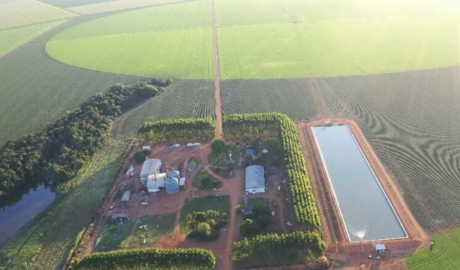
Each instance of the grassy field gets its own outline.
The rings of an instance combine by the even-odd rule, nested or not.
[[[11,51],[32,39],[53,28],[62,23],[62,21],[55,21],[57,22],[52,22],[34,25],[5,30],[0,31],[0,57],[5,54]]]
[[[132,220],[121,226],[113,223],[106,223],[96,243],[96,251],[101,252],[109,251],[119,249],[125,249],[140,248],[153,245],[158,241],[161,236],[167,236],[173,233],[176,214],[167,214],[165,215],[146,216],[141,217],[136,220]]]
[[[99,19],[76,27],[63,32],[52,38],[46,47],[47,53],[54,58],[64,63],[93,70],[99,70],[112,73],[150,77],[196,79],[211,79],[214,75],[212,46],[212,35],[210,15],[211,8],[210,1],[183,3],[179,9],[173,5],[140,10],[121,14]],[[112,57],[116,54],[120,57]]]
[[[419,252],[410,256],[406,261],[407,266],[411,270],[452,270],[459,269],[460,265],[459,255],[460,251],[460,228],[459,228],[452,231],[440,233],[433,237],[434,245],[432,250],[428,249]]]
[[[115,179],[118,166],[129,145],[129,141],[112,141],[104,150],[97,154],[86,168],[79,172],[78,176],[66,185],[74,186],[72,190],[60,198],[46,211],[27,225],[11,240],[0,250],[0,269],[22,269],[26,261],[31,269],[62,269],[69,252],[73,246],[76,236],[89,225],[98,206]]]
[[[73,12],[84,15],[101,13],[119,11],[123,10],[140,8],[145,7],[160,5],[164,5],[177,3],[181,2],[192,1],[194,0],[116,0],[112,1],[101,1],[97,3],[85,5],[78,5],[67,9]]]
[[[44,3],[39,1],[31,0],[21,0],[17,1],[13,1],[2,4],[0,4],[0,30],[27,25],[71,18],[78,16],[77,14]]]
[[[207,197],[197,198],[190,200],[186,200],[183,207],[181,211],[181,232],[185,234],[188,230],[188,227],[186,223],[186,218],[188,214],[195,212],[211,210],[219,211],[220,212],[229,214],[230,208],[230,196],[223,196],[222,200],[217,196],[209,196]]]
[[[205,191],[218,190],[222,186],[222,182],[212,176],[203,169],[201,169],[197,174],[193,180],[192,184],[195,189]],[[206,178],[207,178],[211,181],[209,185],[203,185],[202,181]]]

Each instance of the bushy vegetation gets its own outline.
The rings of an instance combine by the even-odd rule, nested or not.
[[[30,269],[63,269],[67,259],[79,251],[81,239],[86,238],[91,223],[98,219],[104,198],[115,180],[131,141],[112,141],[94,156],[89,164],[79,171],[76,177],[59,186],[59,196],[45,212],[32,220],[0,249],[0,270],[22,269],[26,261]]]
[[[272,131],[272,134],[266,134],[267,137],[277,136],[281,139],[284,152],[285,159],[287,163],[287,173],[295,217],[298,222],[313,226],[321,230],[321,222],[309,178],[305,160],[300,143],[297,128],[294,122],[288,116],[278,113],[268,113],[264,114],[255,114],[233,115],[224,117],[224,133],[226,137],[241,139],[245,139],[258,138],[257,133]]]
[[[214,136],[216,124],[210,117],[205,119],[171,119],[154,122],[145,122],[139,129],[138,134],[140,139],[146,142],[154,144],[163,143],[182,143],[205,142],[211,140]]]
[[[252,211],[244,215],[243,221],[240,226],[240,231],[243,237],[251,238],[262,232],[266,232],[269,227],[271,226],[272,222],[272,218],[271,213],[267,206],[261,205],[256,206],[252,207]]]
[[[191,230],[188,237],[192,238],[196,238],[203,241],[214,240],[218,238],[220,234],[220,229],[227,224],[228,217],[226,213],[220,213],[219,211],[210,210],[206,211],[200,212],[195,212],[188,214],[187,219],[187,224]]]
[[[192,183],[193,187],[199,190],[211,190],[218,189],[222,186],[222,182],[218,179],[217,179],[208,173],[203,169],[200,169],[200,170],[196,175]]]
[[[149,84],[140,84],[133,86],[128,86],[117,84],[111,88],[107,94],[100,93],[95,95],[77,110],[66,115],[47,128],[43,131],[29,134],[20,139],[14,140],[7,143],[0,152],[0,198],[8,195],[26,182],[39,182],[44,180],[55,185],[62,183],[72,178],[83,165],[88,162],[89,158],[107,142],[109,130],[112,122],[116,117],[142,100],[155,96],[161,92],[164,88]]]
[[[151,269],[192,269],[196,270],[207,269],[211,270],[215,268],[216,264],[216,260],[211,251],[196,248],[186,249],[164,249],[152,248],[150,249],[144,249],[124,250],[101,253],[95,253],[88,255],[81,260],[77,261],[72,269],[77,270],[103,270],[126,269],[131,269],[139,267],[148,267]]]
[[[197,212],[204,212],[209,210],[213,210],[222,213],[229,214],[230,202],[230,196],[208,196],[206,197],[197,198],[190,200],[185,200],[184,205],[181,210],[181,229],[182,233],[187,233],[190,229],[187,223],[187,216],[192,213]]]
[[[325,253],[326,246],[318,233],[302,232],[298,231],[288,234],[269,234],[256,236],[250,240],[246,238],[233,244],[232,259],[239,267],[257,267],[280,266],[302,264],[320,257]]]

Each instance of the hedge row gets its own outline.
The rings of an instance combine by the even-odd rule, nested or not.
[[[224,119],[224,133],[226,137],[238,139],[247,139],[248,133],[252,133],[256,130],[260,130],[278,128],[278,135],[281,139],[287,164],[287,173],[295,217],[301,223],[313,226],[321,231],[321,223],[320,218],[312,188],[310,182],[305,160],[301,146],[297,128],[294,122],[288,116],[278,113],[261,113],[259,114],[241,114],[226,116]],[[248,131],[246,134],[244,130]]]
[[[232,259],[239,267],[255,267],[282,266],[300,264],[305,264],[306,262],[314,260],[324,255],[326,249],[326,245],[319,234],[315,233],[297,231],[289,234],[275,234],[277,233],[256,236],[250,240],[246,238],[233,244]]]
[[[162,143],[172,144],[179,143],[183,143],[204,142],[214,139],[216,124],[211,118],[206,118],[204,119],[170,119],[154,122],[145,122],[138,131],[138,136],[143,142],[155,144]]]
[[[78,270],[99,270],[132,269],[183,269],[198,270],[215,269],[216,265],[216,260],[212,252],[207,250],[196,248],[184,249],[166,249],[150,248],[146,249],[120,250],[102,253],[94,253],[86,256],[82,259],[75,262],[71,269]]]

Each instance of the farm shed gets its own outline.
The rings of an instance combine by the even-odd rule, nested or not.
[[[187,169],[187,171],[190,172],[195,171],[196,167],[198,166],[197,162],[193,161],[192,161],[188,164]]]
[[[178,170],[172,170],[168,172],[167,175],[169,177],[176,178],[180,178],[180,174]]]
[[[148,175],[147,188],[149,193],[155,192],[159,192],[160,190],[160,188],[164,188],[165,186],[165,180],[167,177],[165,173],[161,173],[159,174],[153,174],[149,176]]]
[[[160,170],[162,163],[160,159],[147,159],[143,164],[142,169],[140,175],[140,180],[144,182],[145,184],[148,180],[148,176],[152,174],[155,174],[160,173]]]
[[[165,185],[167,195],[168,194],[175,194],[179,192],[179,183],[177,178],[174,178],[170,177],[172,178],[167,178],[165,181]]]
[[[125,191],[123,194],[121,201],[123,203],[127,203],[129,200],[131,195],[131,191],[127,190],[129,191]]]
[[[254,165],[246,167],[245,172],[245,189],[247,193],[256,194],[261,193],[265,193],[265,188],[264,167],[262,166],[257,165]]]
[[[179,179],[179,185],[182,187],[186,186],[185,185],[186,179],[187,178],[183,177]]]

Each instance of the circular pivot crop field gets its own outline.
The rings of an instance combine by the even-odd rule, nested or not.
[[[459,64],[459,24],[456,16],[419,16],[402,14],[383,16],[367,12],[367,17],[358,16],[352,12],[337,17],[309,18],[310,14],[286,15],[287,10],[270,2],[270,8],[262,8],[267,1],[253,0],[244,2],[236,1],[231,5],[250,5],[255,10],[260,8],[260,13],[237,13],[226,8],[229,4],[228,0],[216,0],[221,79],[260,79],[346,76],[389,73],[453,66]],[[210,0],[156,7],[109,16],[82,24],[59,33],[50,40],[46,48],[49,55],[61,62],[79,67],[106,72],[149,77],[163,77],[183,79],[211,79],[214,75],[212,19],[212,6]],[[297,4],[296,0],[288,0],[287,3]]]

